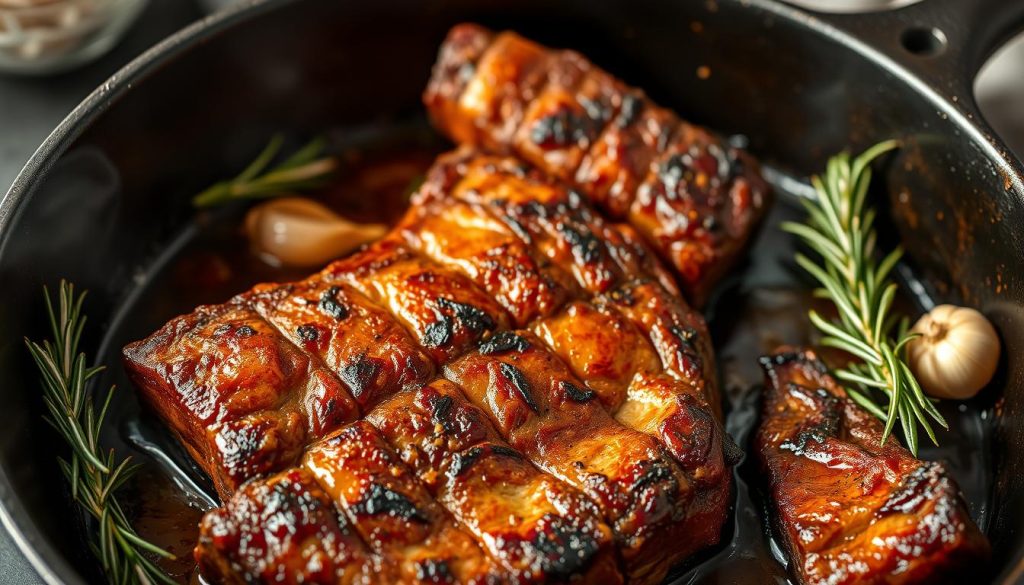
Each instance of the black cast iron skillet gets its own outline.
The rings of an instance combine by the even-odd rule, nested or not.
[[[138,58],[88,97],[43,143],[0,204],[0,475],[0,518],[47,583],[80,583],[96,575],[74,526],[74,512],[53,462],[61,447],[43,423],[37,385],[20,339],[44,335],[40,288],[66,277],[91,290],[89,347],[95,347],[154,262],[191,217],[188,196],[241,164],[276,130],[312,135],[322,130],[423,115],[418,100],[440,41],[450,25],[471,19],[496,28],[512,28],[550,45],[576,48],[686,117],[722,131],[743,133],[756,154],[799,174],[816,172],[829,154],[848,147],[857,150],[894,135],[907,141],[879,180],[891,198],[892,221],[913,262],[939,298],[977,305],[994,321],[1007,349],[995,391],[983,395],[981,411],[995,417],[995,436],[981,457],[993,479],[983,504],[995,553],[994,567],[979,567],[979,573],[1005,583],[1024,583],[1024,364],[1018,356],[1024,352],[1024,170],[982,119],[972,95],[972,78],[988,55],[1024,23],[1023,0],[930,0],[896,11],[867,15],[816,15],[771,0],[609,1],[525,1],[341,2],[329,0],[282,0],[250,5],[191,26]]]

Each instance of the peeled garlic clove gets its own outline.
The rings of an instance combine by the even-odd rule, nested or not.
[[[318,202],[305,198],[293,197],[273,199],[254,207],[246,216],[245,227],[254,251],[269,262],[279,265],[305,267],[322,265],[347,253],[361,245],[382,237],[387,231],[386,226],[379,224],[359,224],[346,220]]]
[[[997,368],[1000,350],[1000,343],[997,333],[988,320],[979,312],[971,308],[951,305],[940,305],[921,317],[910,331],[922,334],[907,345],[908,364],[925,392],[934,397],[963,400],[972,397],[990,381]]]

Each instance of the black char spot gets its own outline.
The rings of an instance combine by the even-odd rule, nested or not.
[[[553,517],[541,531],[532,539],[531,544],[542,556],[540,560],[541,572],[560,581],[583,572],[600,549],[599,543],[590,535],[576,528],[561,518]]]
[[[688,327],[682,327],[674,324],[671,328],[671,333],[684,343],[692,345],[697,337],[697,332],[694,328]]]
[[[312,342],[318,340],[319,334],[318,329],[312,325],[306,324],[298,327],[296,331],[298,337],[304,341]]]
[[[695,173],[693,169],[693,158],[688,152],[671,156],[668,160],[662,163],[658,171],[658,177],[661,182],[666,188],[666,194],[671,198],[676,196],[680,185],[686,185],[690,183],[694,180]]]
[[[500,354],[514,351],[518,353],[524,351],[529,348],[529,342],[523,337],[511,331],[502,331],[495,334],[480,344],[479,349],[480,353],[484,355],[489,355]]]
[[[455,455],[452,464],[446,474],[451,478],[457,477],[464,473],[476,463],[484,453],[488,452],[493,455],[509,457],[521,459],[522,455],[517,451],[511,448],[500,445],[486,445],[482,446],[475,446]]]
[[[662,462],[654,460],[634,482],[630,490],[636,492],[662,481],[674,479],[670,468]]]
[[[494,329],[496,325],[493,319],[484,311],[471,305],[440,297],[437,301],[439,308],[450,311],[459,322],[466,328],[475,333],[480,333]]]
[[[562,380],[559,385],[564,394],[571,400],[578,403],[583,403],[588,402],[596,397],[596,395],[592,390],[581,388],[567,381]]]
[[[562,109],[555,113],[540,119],[531,128],[530,137],[531,141],[538,146],[545,149],[559,148],[574,144],[590,138],[596,133],[595,129],[597,125],[588,115]]]
[[[532,238],[529,232],[522,223],[512,216],[507,214],[506,213],[503,217],[505,223],[522,241],[528,244],[532,243]]]
[[[405,496],[378,483],[372,483],[367,494],[352,508],[357,514],[376,515],[385,515],[423,523],[429,523],[429,519]]]
[[[589,228],[585,227],[576,228],[566,223],[562,223],[557,227],[570,245],[573,253],[581,262],[587,264],[595,262],[601,258],[602,250],[602,243],[592,232]]]
[[[643,108],[644,104],[640,98],[633,94],[627,94],[623,99],[621,109],[615,124],[620,128],[624,128],[632,123],[636,120]]]
[[[450,396],[441,396],[434,399],[430,402],[432,420],[435,424],[439,424],[448,432],[454,432],[454,427],[452,417],[452,409],[454,402]]]
[[[252,336],[256,334],[255,330],[249,325],[243,325],[235,331],[235,335],[239,337],[248,337]]]
[[[452,463],[447,472],[448,478],[453,478],[457,477],[465,472],[475,464],[484,451],[483,447],[476,446],[459,453],[455,454]]]
[[[446,561],[442,560],[429,559],[419,560],[416,566],[416,577],[419,582],[432,583],[450,583],[454,582],[454,578]]]
[[[342,367],[339,373],[341,378],[349,387],[353,395],[357,398],[361,396],[373,382],[378,372],[378,366],[374,360],[362,354],[355,359]]]
[[[701,356],[697,353],[695,343],[698,336],[697,330],[691,327],[682,327],[674,324],[670,329],[671,333],[685,346],[681,351],[683,355],[692,360],[694,364],[699,366],[701,362]]]
[[[423,335],[421,342],[425,347],[432,348],[442,347],[447,345],[452,341],[454,325],[452,318],[446,315],[442,315],[438,320],[427,325],[424,329]]]
[[[491,445],[490,448],[491,452],[497,455],[507,456],[508,457],[521,458],[522,456],[519,452],[512,448],[499,445]]]
[[[840,406],[838,398],[823,388],[813,391],[812,396],[820,405],[821,418],[819,422],[808,425],[800,430],[796,435],[795,440],[791,439],[784,442],[780,445],[781,449],[790,451],[797,455],[803,455],[812,441],[820,445],[824,445],[828,438],[838,434],[840,423]],[[806,394],[806,388],[790,382],[790,391]]]
[[[337,320],[343,320],[348,316],[349,312],[347,307],[337,299],[340,288],[336,286],[332,286],[323,292],[319,300],[319,307],[323,312]]]
[[[539,412],[539,408],[532,396],[532,391],[530,386],[523,373],[516,367],[503,362],[499,362],[500,371],[502,376],[509,381],[520,395],[529,408],[535,412]]]

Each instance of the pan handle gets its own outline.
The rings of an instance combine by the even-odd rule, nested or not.
[[[955,103],[974,106],[973,83],[977,73],[992,53],[1024,28],[1024,0],[923,0],[902,8],[870,13],[844,14],[814,12],[815,16],[863,42],[870,50],[879,51],[927,83],[941,95]]]

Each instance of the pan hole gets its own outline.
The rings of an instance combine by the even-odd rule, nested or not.
[[[945,35],[940,29],[932,27],[914,27],[904,30],[901,36],[901,43],[905,50],[915,55],[922,56],[933,56],[943,53],[947,45],[947,40]]]

